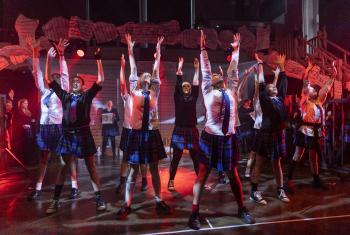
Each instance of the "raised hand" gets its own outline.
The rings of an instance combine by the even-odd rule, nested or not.
[[[274,73],[275,77],[278,77],[280,73],[280,71],[281,71],[279,67],[276,67],[276,69],[271,71]]]
[[[203,31],[204,30],[199,31],[201,32],[200,41],[200,46],[201,50],[205,50],[206,44],[206,36]]]
[[[63,56],[64,54],[65,49],[69,46],[70,43],[69,42],[67,39],[64,39],[60,38],[59,41],[58,45],[57,43],[53,43],[59,55],[59,56]]]
[[[14,94],[15,94],[13,89],[10,89],[9,93],[8,94],[8,95],[11,99],[12,101],[14,98]]]
[[[101,60],[101,50],[102,49],[98,48],[97,49],[94,53],[94,55],[96,59],[97,60]]]
[[[284,66],[285,65],[286,55],[282,54],[279,54],[276,61],[274,62],[279,66]]]
[[[233,49],[233,51],[237,51],[239,49],[240,43],[240,33],[237,33],[233,35],[233,43],[231,43],[231,45]]]
[[[132,41],[131,37],[132,36],[128,33],[125,34],[125,39],[127,43],[129,52],[132,51],[135,44],[135,41]]]
[[[307,61],[308,63],[308,64],[305,70],[305,74],[307,74],[313,67],[313,65],[310,58],[309,57]]]
[[[52,47],[48,50],[47,55],[49,58],[53,58],[57,55],[56,51],[54,47]]]
[[[164,40],[164,36],[160,36],[162,37],[158,37],[157,42],[156,48],[157,52],[160,52],[161,47],[161,43],[162,44]]]
[[[182,69],[184,61],[183,57],[179,57],[178,60],[178,68],[176,74],[177,75],[183,75]]]
[[[263,60],[259,57],[258,53],[254,53],[255,59],[256,60],[258,64],[262,64],[263,62]]]
[[[121,56],[120,62],[121,60],[121,67],[124,68],[125,68],[125,58],[123,53]]]
[[[195,58],[193,63],[195,71],[196,70],[200,69],[199,68],[199,62],[198,58]]]

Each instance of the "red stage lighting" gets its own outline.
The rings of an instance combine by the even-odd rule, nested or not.
[[[79,48],[76,52],[76,54],[80,57],[84,57],[85,53],[84,50],[80,49]]]

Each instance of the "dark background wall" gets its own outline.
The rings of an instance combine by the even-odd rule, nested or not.
[[[340,45],[350,51],[350,2],[347,0],[319,0],[320,4],[319,8],[320,16],[320,27],[325,26],[327,30],[329,39]]]

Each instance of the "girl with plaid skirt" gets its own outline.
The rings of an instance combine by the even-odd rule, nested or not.
[[[98,80],[92,85],[90,89],[83,91],[84,81],[81,77],[77,76],[73,77],[72,82],[72,92],[68,92],[62,89],[50,74],[51,74],[51,65],[54,54],[48,54],[46,73],[46,80],[51,88],[61,100],[63,109],[63,117],[62,121],[63,133],[59,141],[57,149],[58,154],[62,155],[63,160],[66,164],[74,157],[83,158],[90,175],[91,181],[96,198],[96,208],[98,211],[102,211],[106,209],[106,205],[101,196],[100,189],[100,179],[96,170],[95,161],[94,156],[96,152],[96,147],[90,128],[90,112],[92,101],[93,99],[102,88],[102,84],[104,80],[104,76],[100,52],[100,48],[94,53],[97,60],[98,74]],[[56,213],[60,204],[59,199],[65,179],[66,168],[62,166],[59,171],[57,176],[53,199],[46,212],[48,214]]]
[[[183,150],[185,149],[189,150],[193,163],[196,174],[197,176],[199,167],[198,158],[199,143],[198,145],[199,135],[198,130],[196,127],[197,122],[196,109],[196,104],[199,92],[199,62],[197,58],[195,58],[194,63],[195,72],[192,85],[188,82],[183,82],[182,77],[182,66],[184,61],[183,58],[179,58],[178,70],[176,74],[177,78],[174,95],[175,109],[175,126],[172,134],[171,145],[173,149],[173,157],[170,166],[170,176],[168,184],[168,191],[174,191],[174,180],[177,170],[179,162],[182,156]]]
[[[166,158],[166,154],[159,130],[158,107],[158,100],[160,89],[160,83],[159,70],[161,47],[164,37],[158,38],[156,48],[156,57],[154,62],[152,75],[148,73],[142,73],[140,77],[132,76],[129,77],[131,97],[132,97],[132,107],[131,111],[130,122],[132,129],[129,141],[125,152],[130,166],[130,172],[127,180],[125,192],[125,202],[117,213],[117,219],[125,219],[131,211],[131,203],[138,173],[140,164],[149,164],[153,187],[155,192],[155,199],[157,212],[163,214],[169,213],[170,209],[166,203],[162,200],[160,195],[161,183],[158,168],[158,164],[159,160]],[[131,40],[131,36],[127,33],[126,39],[130,53],[134,44]]]
[[[257,131],[255,139],[254,148],[256,155],[255,163],[251,177],[251,186],[250,199],[258,203],[264,205],[268,203],[263,198],[260,191],[258,191],[258,184],[260,177],[260,173],[262,165],[265,159],[266,158],[272,161],[272,166],[274,171],[277,187],[277,198],[284,202],[288,203],[290,200],[286,195],[283,188],[283,176],[280,161],[281,157],[285,154],[285,148],[284,139],[283,124],[286,119],[285,109],[283,104],[285,95],[286,95],[288,82],[284,71],[285,57],[281,54],[276,62],[281,72],[278,72],[281,81],[278,90],[276,87],[277,79],[274,83],[266,85],[264,80],[263,71],[263,62],[256,53],[255,55],[258,65],[259,95],[259,99],[262,112],[262,120],[260,130]]]
[[[27,41],[32,48],[33,52],[33,75],[35,79],[35,82],[41,96],[41,113],[39,131],[37,135],[37,143],[41,151],[38,173],[38,178],[36,183],[35,190],[28,198],[28,200],[37,200],[40,198],[43,179],[44,179],[48,162],[49,156],[56,151],[58,143],[62,135],[62,106],[61,102],[53,90],[48,88],[44,81],[43,73],[42,73],[39,62],[40,50],[39,45],[40,41],[35,41],[28,38]],[[66,39],[60,39],[59,43],[55,45],[59,58],[60,70],[60,74],[54,74],[56,80],[61,86],[61,88],[68,92],[69,90],[69,81],[68,68],[64,56],[65,49],[69,44]],[[72,184],[70,198],[73,199],[78,196],[78,186],[76,176],[76,162],[72,158],[69,164]]]
[[[199,172],[193,187],[193,197],[192,212],[189,218],[188,225],[191,229],[200,230],[199,209],[199,203],[203,188],[212,168],[221,169],[225,172],[229,179],[232,192],[235,196],[238,206],[238,215],[246,223],[254,223],[254,220],[244,207],[242,185],[238,174],[237,167],[239,156],[235,128],[237,116],[237,106],[238,68],[240,34],[234,35],[234,41],[232,44],[233,49],[231,62],[228,68],[228,86],[226,89],[222,75],[218,74],[212,74],[210,64],[207,53],[205,49],[205,36],[202,30],[200,42],[201,50],[200,60],[203,79],[201,84],[206,112],[206,122],[204,130],[202,131],[199,143],[200,147],[199,166]]]
[[[127,89],[125,75],[125,61],[124,54],[122,54],[121,59],[120,80],[120,84],[121,96],[123,100],[124,104],[124,114],[123,127],[120,142],[119,148],[123,151],[123,158],[121,163],[120,174],[120,182],[116,189],[116,193],[124,193],[126,181],[126,177],[128,172],[128,161],[126,151],[128,146],[130,142],[131,132],[132,130],[130,122],[131,114],[132,102],[132,98]],[[140,168],[142,177],[141,191],[145,191],[148,189],[147,176],[147,164],[140,164]],[[129,60],[131,71],[130,76],[137,78],[137,70],[135,60],[133,54],[132,48],[129,48]]]
[[[301,121],[300,127],[298,128],[296,136],[296,149],[288,170],[288,180],[286,185],[291,192],[293,192],[294,188],[292,180],[293,178],[294,169],[298,162],[302,159],[305,149],[309,151],[310,168],[313,178],[313,185],[317,188],[327,189],[327,188],[323,181],[319,177],[318,162],[319,157],[322,156],[321,143],[324,137],[324,130],[325,116],[323,106],[324,102],[326,101],[327,95],[331,88],[337,73],[334,63],[333,66],[333,72],[332,76],[321,89],[316,85],[311,85],[307,79],[309,72],[313,66],[309,60],[308,66],[305,71],[304,76],[305,77],[302,92],[302,97],[300,101]]]

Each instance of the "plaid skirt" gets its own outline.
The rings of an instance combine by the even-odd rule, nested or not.
[[[248,148],[246,149],[249,153],[253,148],[253,146],[255,135],[255,130],[253,129],[245,131],[244,132],[240,131],[239,130],[239,135],[237,132],[236,134],[239,141],[239,144],[243,146],[245,146]]]
[[[102,136],[111,136],[113,137],[118,136],[120,135],[118,126],[115,125],[111,126],[106,125],[102,125]]]
[[[239,153],[237,143],[237,139],[236,135],[224,136],[214,135],[210,134],[203,130],[200,137],[199,146],[200,146],[199,161],[204,164],[209,168],[215,168],[220,171],[228,171],[232,169],[237,166],[239,159]]]
[[[254,151],[260,155],[265,157],[271,160],[280,158],[286,155],[285,135],[284,131],[274,132],[273,132],[266,130],[257,130],[256,137],[255,135]]]
[[[156,162],[162,159],[167,157],[161,136],[159,130],[149,130],[145,131],[139,130],[134,130],[134,128],[131,132],[130,139],[125,152],[129,163],[132,164],[147,164]]]
[[[93,155],[97,152],[94,140],[89,127],[85,128],[76,130],[63,130],[63,134],[60,139],[57,149],[57,154],[62,155],[75,155],[76,157],[83,158]]]
[[[314,139],[316,138],[312,136],[308,136],[297,130],[296,137],[295,145],[300,147],[308,149],[312,149],[317,148],[322,145],[322,139],[324,138],[320,138],[317,140]]]
[[[195,127],[191,128],[181,127],[175,126],[172,134],[171,145],[172,148],[176,148],[180,150],[184,150],[185,149],[189,150],[192,149],[199,150],[199,133],[197,128]]]
[[[132,130],[128,128],[123,127],[122,131],[121,136],[119,147],[123,152],[126,151],[129,141],[130,141],[131,133]]]
[[[38,133],[37,134],[37,144],[41,151],[56,151],[59,141],[62,135],[62,125],[60,124],[46,124],[44,125],[40,124]]]

